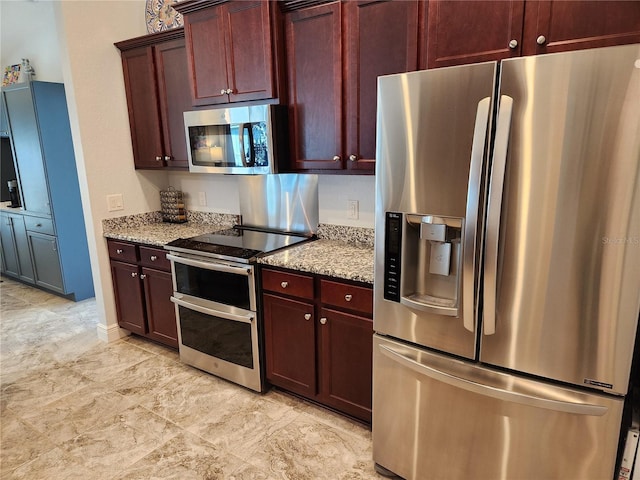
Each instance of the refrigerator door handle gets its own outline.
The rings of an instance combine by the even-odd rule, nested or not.
[[[462,273],[463,285],[463,325],[469,332],[475,332],[475,298],[476,262],[476,251],[478,227],[478,214],[479,210],[482,169],[488,128],[491,98],[487,97],[478,102],[472,145],[466,210],[464,226],[463,265]]]
[[[412,370],[417,373],[457,388],[463,389],[474,393],[504,401],[573,414],[595,416],[602,416],[608,411],[607,407],[592,404],[566,401],[502,389],[494,386],[486,385],[439,370],[423,364],[386,345],[378,345],[381,353],[401,365]]]
[[[505,95],[501,95],[497,123],[488,199],[484,276],[483,321],[483,328],[485,336],[495,334],[496,324],[497,273],[498,267],[498,246],[504,182],[513,107],[513,99]]]

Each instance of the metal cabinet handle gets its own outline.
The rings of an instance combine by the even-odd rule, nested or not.
[[[281,287],[283,288],[287,288],[288,284],[288,282],[284,281],[282,282],[281,283]]]
[[[546,43],[546,39],[545,36],[541,35],[537,37],[536,42],[539,45],[544,45]]]
[[[337,155],[336,154],[333,158],[334,163],[335,162],[339,162],[341,159],[341,157]]]
[[[229,88],[228,88],[225,93],[228,94],[232,94],[234,93],[233,89]]]
[[[324,325],[327,323],[327,319],[326,317],[322,317],[320,320],[320,322],[323,326]]]
[[[145,279],[146,278],[146,274],[144,274],[140,275],[141,280],[142,279]]]
[[[150,258],[151,261],[156,261],[158,257],[154,255],[153,254]]]
[[[512,39],[509,43],[508,45],[510,49],[514,49],[517,48],[518,44],[518,41],[516,39]]]
[[[358,160],[358,156],[354,154],[353,154],[349,156],[349,160],[352,162],[356,162]]]
[[[36,226],[37,227],[42,227],[42,224],[41,223],[37,223]]]
[[[311,314],[308,313],[304,315],[305,320],[310,320],[311,318]]]
[[[172,160],[171,159],[171,157],[170,156],[166,156],[165,154],[164,159],[166,161]]]
[[[156,156],[155,159],[157,161],[162,161],[162,157],[160,156]]]
[[[121,249],[116,249],[116,253],[118,254],[122,254],[123,252],[123,250]]]
[[[345,300],[348,302],[350,302],[352,299],[352,295],[350,294],[346,294],[345,296]]]
[[[133,278],[137,277],[138,274],[135,272],[131,272],[131,277],[135,277]]]
[[[226,89],[221,89],[221,91],[220,91],[222,95],[226,94]]]

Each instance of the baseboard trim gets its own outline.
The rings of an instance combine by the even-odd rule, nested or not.
[[[102,324],[97,324],[97,335],[100,340],[109,343],[116,341],[127,336],[131,333],[119,327],[117,324],[109,326],[108,327]]]

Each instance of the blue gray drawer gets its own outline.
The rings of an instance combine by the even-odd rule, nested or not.
[[[52,235],[56,235],[55,234],[53,223],[52,219],[48,219],[36,217],[25,216],[24,215],[24,219],[26,230],[36,232]]]

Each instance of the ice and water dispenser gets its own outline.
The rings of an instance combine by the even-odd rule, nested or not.
[[[462,261],[462,235],[463,219],[458,217],[448,217],[425,214],[406,214],[394,212],[387,212],[385,226],[385,250],[384,295],[385,299],[401,303],[411,308],[447,316],[459,316],[461,267]]]

